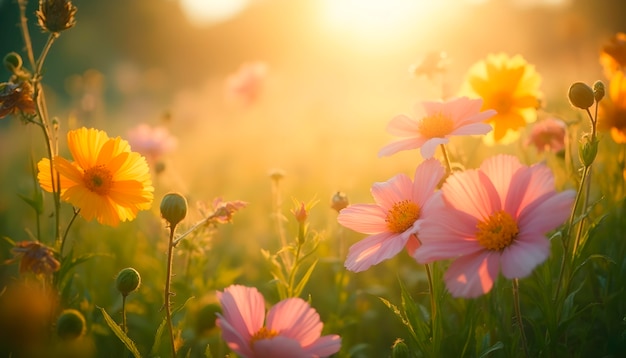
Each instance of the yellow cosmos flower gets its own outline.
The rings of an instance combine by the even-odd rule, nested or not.
[[[598,129],[603,130],[610,130],[611,136],[616,143],[626,143],[626,78],[623,72],[619,71],[614,73],[609,86],[608,98],[605,97],[600,103],[600,111],[598,119]]]
[[[510,57],[504,53],[488,55],[486,59],[477,63],[470,69],[464,91],[472,95],[479,95],[483,100],[482,110],[495,109],[498,113],[485,121],[493,126],[493,130],[484,137],[486,142],[491,144],[495,142],[509,143],[519,137],[519,129],[536,120],[536,110],[540,103],[539,99],[541,95],[539,88],[541,77],[535,70],[534,66],[527,63],[525,59],[519,55]]]
[[[68,132],[68,147],[75,161],[71,162],[59,156],[53,158],[54,168],[60,177],[61,199],[70,203],[80,209],[80,213],[88,222],[95,218],[99,223],[116,227],[120,222],[134,219],[139,211],[149,209],[153,200],[153,187],[146,159],[136,152],[132,152],[128,142],[119,137],[110,139],[104,131],[82,128]],[[38,164],[38,180],[44,190],[52,192],[50,161],[45,157]]]

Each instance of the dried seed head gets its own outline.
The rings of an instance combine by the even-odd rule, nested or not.
[[[40,0],[39,4],[39,8],[36,12],[39,25],[43,30],[53,33],[58,33],[64,30],[66,30],[72,27],[76,24],[75,15],[78,9],[68,0]]]

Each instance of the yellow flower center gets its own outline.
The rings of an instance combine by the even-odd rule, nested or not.
[[[390,231],[396,233],[401,233],[410,228],[419,217],[420,213],[420,209],[417,204],[408,200],[404,200],[394,204],[392,208],[388,212],[385,220]]]
[[[108,195],[113,183],[113,176],[111,172],[103,165],[99,165],[88,169],[84,173],[83,179],[85,185],[87,189],[100,195]]]
[[[429,138],[443,138],[451,132],[454,128],[454,121],[450,117],[445,115],[441,113],[437,113],[437,114],[430,116],[422,118],[418,125],[418,130],[424,137]]]
[[[254,334],[251,338],[250,343],[251,348],[255,342],[259,340],[266,339],[271,339],[277,336],[278,336],[278,332],[274,330],[267,329],[266,327],[262,327],[261,329]]]
[[[488,250],[496,251],[500,251],[509,246],[514,240],[519,232],[517,224],[510,214],[502,210],[500,210],[491,215],[487,220],[478,222],[476,237],[479,243]]]

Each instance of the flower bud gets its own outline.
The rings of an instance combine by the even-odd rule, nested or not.
[[[570,103],[574,106],[581,109],[587,109],[593,105],[595,100],[594,92],[587,84],[580,82],[575,82],[570,86],[568,96]]]
[[[331,208],[337,211],[338,212],[349,205],[348,196],[344,193],[339,191],[335,193],[331,199]]]
[[[300,203],[300,206],[293,209],[292,208],[292,213],[294,216],[297,222],[301,224],[305,223],[308,217],[308,213],[306,207],[304,203]]]
[[[581,144],[579,148],[579,156],[582,163],[586,166],[590,166],[594,161],[597,154],[599,139],[592,139],[585,135]]]
[[[140,286],[141,280],[140,274],[133,268],[129,267],[121,270],[118,274],[116,280],[116,287],[119,292],[125,297],[132,292],[136,290]]]
[[[407,346],[402,339],[397,339],[394,343],[393,347],[392,348],[392,358],[407,358],[411,356],[410,353],[408,346]]]
[[[39,26],[44,30],[53,33],[58,33],[64,30],[66,30],[74,26],[76,22],[75,15],[78,9],[68,0],[39,0],[39,8],[36,12],[38,19]]]
[[[62,339],[67,340],[73,340],[83,336],[86,330],[86,323],[85,319],[83,315],[80,311],[73,309],[65,309],[57,319],[56,328],[57,335]]]
[[[160,207],[161,216],[168,221],[171,227],[175,226],[181,221],[185,218],[187,211],[187,202],[184,196],[180,194],[176,193],[169,193],[164,196],[161,202]]]
[[[603,98],[605,94],[605,88],[604,83],[600,80],[599,80],[594,83],[593,87],[594,95],[596,102],[598,102],[603,99]]]
[[[22,67],[23,63],[21,56],[17,53],[15,52],[11,52],[4,56],[3,62],[4,66],[12,73],[15,73],[20,71]]]

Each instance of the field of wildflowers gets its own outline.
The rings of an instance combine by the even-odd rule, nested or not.
[[[57,78],[57,67],[73,67],[69,47],[67,62],[46,61],[69,34],[93,31],[87,24],[98,19],[81,16],[81,4],[67,0],[0,1],[0,11],[14,15],[15,30],[2,36],[21,40],[21,45],[2,54],[6,76],[0,84],[0,357],[626,357],[626,32],[614,30],[585,45],[594,61],[572,69],[573,58],[531,55],[487,46],[484,54],[457,60],[443,51],[424,48],[403,80],[386,81],[388,65],[359,72],[356,57],[329,66],[329,58],[317,57],[298,72],[280,61],[250,60],[228,65],[229,70],[193,91],[168,91],[164,73],[121,66],[114,71],[118,99],[105,96],[108,75],[90,67],[63,80],[68,101],[48,78]],[[568,29],[571,38],[584,38],[586,28],[574,21]],[[489,1],[468,5],[474,13],[491,12]],[[378,1],[353,2],[347,20],[356,17],[358,7]],[[576,2],[564,1],[554,13],[560,15]],[[374,72],[364,86],[353,75]],[[461,1],[448,0],[441,6],[461,6]],[[386,2],[387,9],[405,3],[399,0]],[[241,47],[259,45],[248,39]]]

